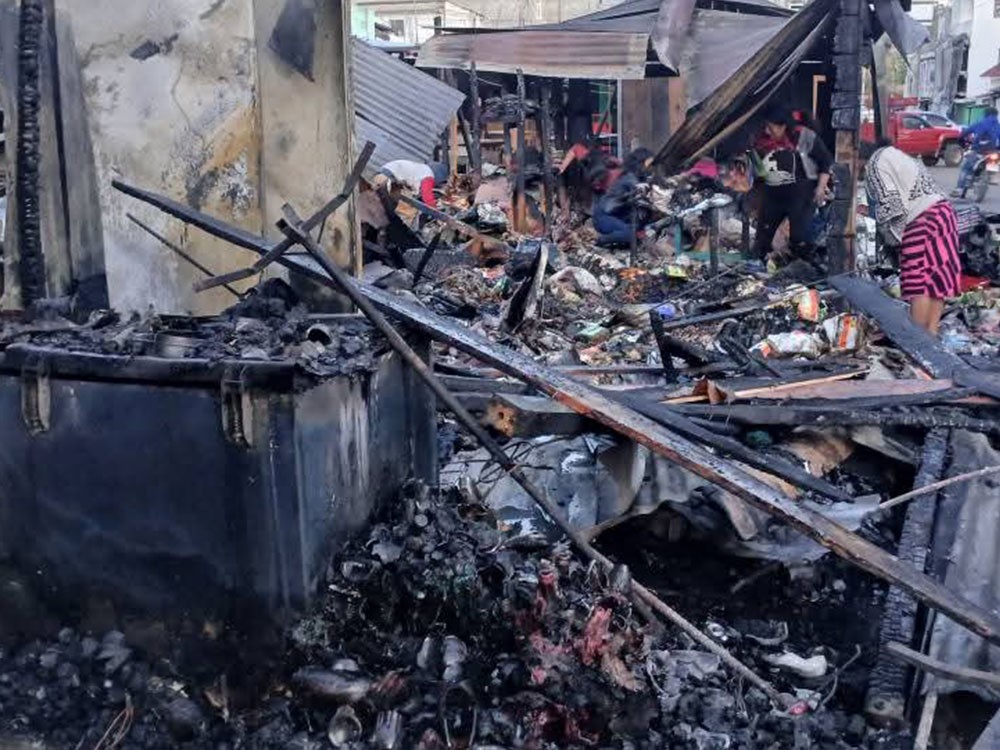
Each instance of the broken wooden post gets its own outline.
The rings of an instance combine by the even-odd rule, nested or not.
[[[903,726],[906,718],[907,669],[887,651],[888,645],[894,641],[912,643],[915,632],[918,602],[907,592],[892,585],[886,594],[879,634],[879,652],[869,680],[865,704],[865,714],[880,726],[888,725]],[[916,571],[924,572],[932,536],[937,500],[933,497],[926,497],[922,502],[913,504],[907,510],[897,550],[899,560],[910,563]],[[913,485],[917,488],[933,484],[944,472],[949,440],[949,431],[940,429],[929,432],[925,440],[920,467]]]
[[[471,118],[470,126],[472,142],[472,151],[470,155],[473,165],[473,178],[474,184],[477,188],[482,179],[481,126],[481,104],[479,94],[479,83],[476,65],[475,61],[471,61],[469,70],[470,82],[470,96]]]
[[[525,83],[523,72],[519,67],[517,73],[517,127],[516,180],[514,196],[514,231],[524,231],[525,227],[526,215],[525,171],[526,167],[526,136],[525,132],[526,120],[525,110],[526,106]]]
[[[853,270],[855,266],[855,244],[858,132],[860,125],[862,67],[861,50],[864,31],[861,0],[840,0],[840,12],[834,37],[834,60],[836,76],[832,105],[832,125],[836,133],[835,163],[833,169],[834,200],[831,208],[828,251],[830,273],[841,273]]]
[[[654,308],[649,311],[649,318],[652,332],[659,351],[664,375],[668,382],[676,382],[678,378],[678,374],[676,369],[673,364],[670,340],[664,330],[662,317],[657,309]]]
[[[709,225],[709,250],[710,272],[713,276],[719,273],[719,268],[720,215],[719,209],[713,208],[708,211]]]
[[[450,167],[451,161],[451,123],[440,133],[439,146],[440,152],[438,161]],[[438,73],[438,79],[447,84],[447,75],[448,71],[442,69]]]
[[[556,207],[556,199],[555,176],[553,171],[552,148],[551,95],[551,81],[546,79],[542,82],[541,105],[538,117],[543,161],[544,188],[545,200],[545,231],[547,237],[552,238],[552,228]]]

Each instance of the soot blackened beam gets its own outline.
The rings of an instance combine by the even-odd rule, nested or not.
[[[838,275],[829,280],[830,285],[844,296],[852,306],[875,319],[889,338],[913,360],[936,378],[952,378],[957,385],[973,388],[985,395],[1000,399],[1000,378],[996,374],[974,369],[957,356],[946,351],[935,337],[912,321],[905,306],[893,300],[874,283],[847,275]]]
[[[1000,645],[1000,618],[976,605],[878,547],[817,512],[796,502],[730,463],[601,393],[594,388],[541,364],[518,352],[499,346],[477,333],[392,294],[355,281],[348,280],[381,311],[441,342],[447,343],[505,373],[532,385],[565,405],[742,498],[752,505],[783,521],[862,569],[900,587],[992,643]],[[306,274],[334,289],[340,288],[322,266],[283,256],[278,260],[291,270]],[[221,223],[195,210],[181,206],[175,217],[198,226]],[[271,246],[259,237],[256,249],[263,255]],[[664,613],[654,601],[643,597],[652,608]]]

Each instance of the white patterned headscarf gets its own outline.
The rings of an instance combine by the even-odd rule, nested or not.
[[[874,207],[874,216],[878,230],[887,244],[900,245],[906,227],[931,206],[947,198],[945,194],[929,175],[922,164],[895,147],[887,146],[876,151],[869,160],[866,169],[866,187],[870,209]]]

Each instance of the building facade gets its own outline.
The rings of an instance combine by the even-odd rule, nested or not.
[[[951,115],[960,123],[975,120],[986,107],[995,105],[1000,98],[1000,0],[955,0],[949,5],[936,5],[931,23],[932,40],[910,59],[910,72],[907,83],[907,94],[919,98],[923,106],[931,110]]]
[[[355,0],[351,6],[351,27],[353,35],[370,42],[379,41],[380,35],[375,26],[389,27],[389,41],[414,45],[422,44],[435,34],[435,30],[441,28],[476,28],[486,25],[483,13],[447,0]]]

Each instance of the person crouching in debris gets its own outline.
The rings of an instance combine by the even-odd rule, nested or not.
[[[420,201],[433,208],[437,208],[434,188],[447,182],[448,178],[448,169],[445,164],[437,162],[428,164],[406,160],[398,160],[385,163],[373,180],[373,185],[376,189],[383,187],[390,191],[401,187],[418,196]]]
[[[936,336],[946,299],[959,293],[960,260],[958,254],[959,241],[956,215],[944,192],[931,178],[922,164],[902,151],[888,144],[862,143],[859,152],[859,164],[864,168],[869,210],[875,220],[877,229],[886,245],[899,249],[901,297],[910,303],[911,319]]]
[[[598,234],[598,244],[603,246],[616,245],[630,245],[634,235],[641,240],[642,232],[637,230],[641,223],[634,214],[637,210],[635,188],[648,177],[650,163],[654,155],[649,149],[640,148],[628,154],[624,161],[621,173],[608,187],[606,191],[596,199],[592,214],[592,223]]]
[[[790,231],[790,251],[795,256],[809,262],[814,260],[814,247],[812,243],[812,222],[816,207],[825,201],[832,160],[830,152],[814,130],[804,126],[797,126],[789,110],[781,105],[769,105],[764,114],[764,129],[755,140],[751,155],[754,161],[756,174],[763,182],[762,199],[753,251],[755,257],[762,260],[770,253],[775,233],[784,220],[788,218]]]

